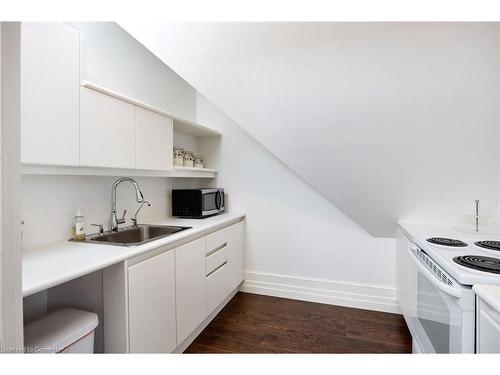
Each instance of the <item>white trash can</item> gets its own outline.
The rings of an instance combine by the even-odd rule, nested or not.
[[[98,324],[98,317],[95,313],[72,308],[64,308],[52,312],[40,318],[25,325],[24,330],[24,344],[26,353],[94,353],[94,331]]]

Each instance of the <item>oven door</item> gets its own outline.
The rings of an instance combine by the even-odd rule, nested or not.
[[[411,327],[411,333],[421,352],[426,353],[473,353],[475,332],[474,295],[471,288],[461,285],[448,274],[427,254],[416,246],[411,246],[408,251],[413,265],[413,282],[407,321]]]
[[[406,237],[402,232],[398,230],[396,259],[397,263],[397,295],[400,308],[414,340],[414,348],[418,348],[421,353],[474,353],[475,309],[475,299],[471,288],[460,284],[443,269],[427,254]]]

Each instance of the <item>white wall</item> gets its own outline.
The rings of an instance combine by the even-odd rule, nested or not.
[[[70,24],[80,31],[82,56],[81,79],[88,80],[104,87],[124,94],[187,119],[194,120],[196,115],[196,91],[179,76],[114,22],[86,22]]]
[[[2,29],[3,27],[1,22],[0,24],[0,175],[2,168],[2,149],[1,151],[2,137],[1,132],[2,126],[2,65]],[[2,265],[2,250],[0,247],[0,346],[2,346],[3,336],[3,312],[2,314],[4,300],[3,302],[3,298],[2,279],[3,278]],[[0,244],[2,241],[2,235],[1,214],[0,217]],[[0,213],[2,209],[2,202],[0,198]]]
[[[0,69],[1,83],[0,87],[1,91],[1,144],[0,148],[1,160],[0,190],[1,194],[0,237],[1,241],[0,252],[0,346],[2,350],[12,349],[18,352],[23,346],[22,309],[21,246],[20,225],[21,220],[20,203],[20,111],[20,39],[21,31],[19,22],[0,22],[1,32],[0,36],[1,60]]]
[[[132,22],[121,23],[123,27],[144,44],[199,91],[250,133],[280,159],[305,179],[330,202],[375,236],[393,237],[397,220],[414,217],[457,221],[462,212],[473,213],[474,198],[481,198],[483,213],[496,209],[498,198],[499,143],[498,58],[498,32],[495,23],[232,23],[188,24],[157,22]]]
[[[217,163],[219,167],[219,174],[215,184],[225,188],[229,210],[242,211],[247,214],[247,229],[246,270],[250,273],[256,272],[295,276],[393,288],[395,283],[395,261],[394,256],[395,244],[393,239],[374,238],[336,208],[299,176],[273,155],[255,139],[203,97],[198,95],[198,121],[223,132]],[[199,148],[201,154],[203,147],[201,142]]]

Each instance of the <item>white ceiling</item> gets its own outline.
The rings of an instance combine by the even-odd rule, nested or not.
[[[362,23],[213,23],[209,24],[147,23],[123,22],[123,27],[198,90],[237,122],[330,201],[374,236],[393,237],[396,221],[412,216],[449,217],[472,210],[474,197],[480,198],[486,211],[496,207],[499,188],[498,121],[499,108],[498,81],[498,32],[496,24]]]

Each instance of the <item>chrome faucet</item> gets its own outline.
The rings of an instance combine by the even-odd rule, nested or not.
[[[116,190],[119,184],[125,181],[130,182],[134,186],[135,190],[137,203],[142,203],[144,200],[143,195],[136,181],[128,177],[122,177],[115,181],[112,186],[111,205],[111,231],[115,232],[118,231],[118,225],[125,223],[126,210],[125,210],[121,219],[118,219],[116,213]]]
[[[134,218],[130,219],[132,220],[133,227],[137,227],[138,226],[138,222],[137,218],[138,214],[142,208],[144,204],[148,204],[147,205],[149,208],[151,205],[149,201],[145,200],[140,204],[140,205],[135,213]]]

